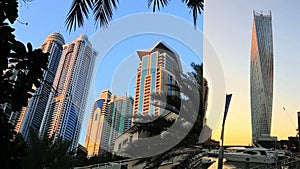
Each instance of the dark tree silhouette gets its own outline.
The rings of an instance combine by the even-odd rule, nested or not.
[[[119,0],[73,0],[73,1],[67,16],[66,23],[67,28],[69,31],[74,30],[78,27],[83,27],[85,19],[89,18],[90,14],[93,14],[95,23],[95,25],[99,25],[100,27],[105,26],[111,21],[114,13],[118,6]],[[203,11],[204,7],[204,0],[180,0],[191,10],[192,16],[193,14],[194,26],[196,27],[198,15]],[[169,4],[170,0],[148,0],[148,5],[149,9],[152,6],[154,12],[163,8]]]
[[[34,91],[32,88],[33,84],[36,87],[40,87],[43,74],[43,70],[47,70],[48,53],[43,53],[41,49],[37,49],[33,50],[31,44],[27,42],[27,50],[23,43],[15,39],[14,30],[10,25],[14,23],[18,16],[18,0],[3,0],[0,4],[0,69],[1,73],[0,82],[0,104],[9,103],[13,111],[19,111],[22,106],[27,106],[28,100],[31,96]]]
[[[26,145],[21,135],[16,133],[13,126],[8,122],[7,115],[4,114],[4,104],[9,105],[12,111],[19,111],[24,106],[26,106],[33,90],[32,87],[34,85],[39,88],[43,74],[43,70],[47,70],[48,53],[44,53],[39,49],[32,50],[32,46],[29,42],[26,47],[22,42],[15,40],[14,30],[11,26],[16,20],[18,16],[18,0],[2,0],[0,3],[0,70],[1,74],[0,79],[0,136],[0,146],[1,168],[22,168],[23,163],[22,160],[26,150]]]
[[[23,164],[22,160],[23,158],[26,154],[27,147],[21,135],[16,133],[14,130],[14,128],[8,121],[1,109],[0,110],[0,139],[0,165],[2,169],[17,169],[22,168]]]
[[[68,147],[69,149],[70,142],[60,139],[62,138],[55,139],[49,138],[46,136],[42,137],[44,138],[39,138],[37,133],[33,130],[30,130],[30,142],[27,154],[24,158],[24,168],[27,169],[33,169],[31,168],[40,169],[58,169],[63,168],[67,169],[69,168],[73,168],[76,163],[76,160],[73,152],[68,152]]]

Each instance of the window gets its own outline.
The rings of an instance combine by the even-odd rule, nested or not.
[[[118,151],[122,150],[121,149],[121,143],[119,143],[118,147]]]
[[[98,120],[98,113],[95,115],[95,120],[94,118],[95,121]]]

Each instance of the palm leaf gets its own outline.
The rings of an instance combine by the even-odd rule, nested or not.
[[[117,6],[118,0],[96,0],[93,9],[93,11],[95,19],[95,25],[97,25],[97,23],[100,23],[100,27],[108,25],[109,21],[112,19],[113,15],[113,10],[117,8]]]
[[[182,0],[182,2],[183,2],[188,6],[186,7],[190,8],[193,15],[194,25],[196,28],[197,24],[197,18],[199,13],[200,15],[202,10],[203,12],[204,8],[204,0]]]
[[[167,6],[169,1],[171,0],[148,0],[148,8],[150,8],[153,3],[153,12],[157,11],[156,10],[156,7],[159,11],[160,10],[160,6],[163,7]]]
[[[94,4],[94,1],[92,0],[73,0],[70,10],[67,15],[67,18],[65,22],[66,22],[67,30],[71,31],[72,28],[72,26],[75,31],[76,27],[82,27],[84,22],[84,17],[88,19],[89,13],[89,9],[93,8]]]

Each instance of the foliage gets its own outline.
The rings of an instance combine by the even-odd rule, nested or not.
[[[121,160],[127,159],[126,158],[110,153],[112,152],[105,151],[107,152],[97,155],[93,156],[89,158],[88,157],[88,161],[87,165],[97,164],[111,162]]]
[[[0,79],[0,129],[1,133],[0,142],[0,146],[1,168],[23,168],[23,158],[26,154],[27,147],[21,135],[16,133],[14,130],[14,126],[9,123],[6,115],[4,114],[3,105],[8,103],[12,110],[13,111],[19,111],[22,107],[27,105],[29,99],[33,91],[32,86],[34,85],[39,88],[43,74],[43,70],[47,70],[48,53],[44,53],[39,49],[32,50],[32,44],[28,43],[26,46],[21,42],[15,39],[14,30],[11,26],[16,20],[18,16],[18,0],[2,0],[0,3],[0,70],[1,74]]]
[[[73,27],[74,31],[77,27],[83,27],[84,23],[84,20],[89,18],[90,14],[91,10],[94,17],[95,25],[103,26],[107,26],[109,22],[110,20],[111,22],[113,15],[115,9],[116,11],[119,0],[73,0],[73,1],[67,16],[66,23],[67,28],[70,32],[71,31]],[[200,15],[204,8],[204,0],[182,0],[182,4],[183,3],[190,9],[192,14],[193,14],[194,25],[196,28],[198,15],[199,13]],[[153,12],[162,8],[168,5],[170,1],[171,0],[148,0],[148,7],[153,7]]]
[[[135,158],[134,153],[140,150],[146,154],[139,154],[146,158],[138,159],[136,165],[144,163],[147,165],[143,168],[157,168],[165,161],[177,157],[185,157],[179,160],[179,164],[173,167],[182,169],[187,168],[196,168],[200,166],[199,158],[195,161],[196,154],[199,154],[201,150],[198,145],[199,138],[202,128],[204,116],[202,94],[202,65],[199,65],[192,63],[192,67],[194,68],[194,72],[185,74],[182,73],[178,74],[177,78],[178,85],[168,85],[175,91],[180,92],[180,94],[176,94],[170,95],[162,93],[157,93],[152,95],[152,99],[156,99],[161,101],[161,105],[155,105],[161,107],[178,115],[180,115],[176,121],[170,121],[162,116],[151,122],[145,123],[144,122],[135,124],[137,125],[139,131],[146,131],[151,138],[151,136],[163,133],[162,141],[158,144],[154,144],[147,142],[147,139],[140,139],[130,144],[125,152]],[[157,149],[158,150],[170,143],[170,140],[181,139],[177,145],[163,153],[151,157],[147,157],[147,152],[144,147],[153,150]],[[187,124],[192,125],[188,133],[183,137],[185,129],[184,129]],[[177,127],[169,127],[172,125],[177,125]]]
[[[37,49],[33,50],[32,45],[28,42],[26,48],[23,43],[15,39],[14,30],[10,25],[14,23],[18,16],[18,0],[4,0],[0,2],[0,69],[1,73],[0,82],[0,95],[2,96],[0,99],[0,104],[9,103],[11,106],[13,111],[17,111],[21,109],[22,106],[26,106],[28,102],[28,98],[30,98],[33,92],[32,86],[35,85],[35,87],[40,87],[43,74],[43,70],[47,70],[48,53],[43,53],[41,49]]]
[[[42,138],[39,138],[37,133],[34,132],[34,130],[30,130],[30,143],[28,151],[27,156],[24,157],[24,168],[27,169],[33,169],[31,168],[40,169],[54,169],[65,168],[65,169],[74,167],[75,160],[74,155],[72,152],[68,152],[68,150],[70,143],[71,142],[63,140],[60,138],[53,140],[53,139],[46,136]]]
[[[23,139],[21,135],[16,133],[14,130],[14,128],[8,121],[1,109],[0,110],[0,131],[1,135],[0,140],[0,154],[1,168],[4,169],[17,169],[22,168],[23,162],[22,164],[22,159],[26,153],[27,146]]]

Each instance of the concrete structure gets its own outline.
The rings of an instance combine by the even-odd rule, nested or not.
[[[124,96],[120,96],[115,99],[113,103],[112,114],[112,125],[110,129],[110,140],[109,138],[110,151],[114,149],[114,146],[116,138],[122,134],[125,131],[131,127],[132,117],[133,99],[132,97]]]
[[[133,101],[132,97],[123,96],[117,97],[112,94],[108,89],[102,91],[100,97],[95,102],[91,112],[88,127],[87,133],[85,141],[85,146],[88,151],[88,156],[97,155],[106,151],[112,151],[116,138],[120,135],[126,130],[131,127],[131,117]]]
[[[250,72],[251,99],[251,107],[252,129],[252,141],[255,142],[259,140],[262,135],[270,135],[271,131],[272,110],[273,94],[273,46],[272,23],[272,19],[271,12],[266,13],[254,11],[254,17],[252,31],[251,55]]]
[[[21,133],[26,141],[28,141],[28,133],[30,128],[34,130],[34,131],[38,133],[41,125],[44,114],[46,109],[49,105],[51,100],[50,97],[50,93],[54,93],[53,83],[57,70],[59,64],[63,49],[62,47],[65,43],[63,36],[59,33],[53,33],[48,36],[44,42],[40,47],[43,52],[49,52],[48,70],[44,71],[44,81],[40,88],[37,89],[30,100],[26,109],[25,106],[22,110],[16,126],[16,131]]]
[[[150,97],[151,93],[160,92],[167,93],[171,94],[173,92],[170,87],[165,84],[176,84],[176,77],[180,71],[182,73],[182,68],[180,60],[178,54],[163,42],[158,42],[152,49],[148,50],[138,50],[137,53],[140,59],[140,62],[136,78],[136,85],[134,98],[133,115],[135,116],[139,115],[146,116],[144,115],[155,116],[160,116],[162,109],[158,107],[153,106],[151,103],[157,104],[161,103],[157,100],[151,100]]]
[[[101,92],[100,96],[95,102],[93,107],[91,111],[90,118],[88,124],[88,128],[86,136],[84,145],[87,149],[88,153],[88,156],[98,155],[99,154],[101,149],[105,149],[108,150],[108,144],[110,131],[111,117],[111,104],[110,104],[114,97],[111,92],[107,89]]]
[[[77,146],[82,122],[92,75],[94,67],[95,60],[97,53],[93,48],[86,35],[82,34],[71,43],[63,46],[63,51],[53,85],[56,90],[55,94],[51,96],[51,103],[48,109],[44,115],[42,124],[40,130],[40,135],[46,134],[50,137],[56,138],[60,137],[63,139],[71,141],[70,150],[74,150]]]

